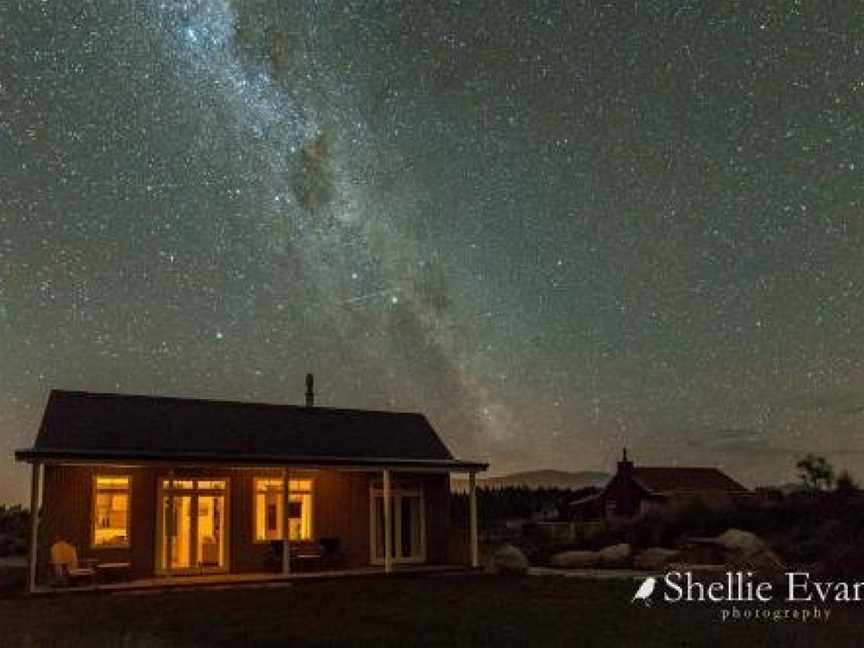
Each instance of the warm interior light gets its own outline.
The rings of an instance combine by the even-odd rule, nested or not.
[[[256,540],[275,540],[283,538],[284,518],[283,483],[280,478],[255,478],[255,514]],[[290,540],[307,540],[312,538],[312,479],[289,479],[289,507],[288,512],[289,536]]]
[[[127,546],[129,542],[130,492],[130,478],[126,476],[97,476],[95,480],[95,487],[93,511],[93,546]]]

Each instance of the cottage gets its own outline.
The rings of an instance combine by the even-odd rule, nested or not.
[[[314,407],[312,380],[308,376],[306,406],[279,405],[131,395],[51,391],[34,447],[16,452],[16,460],[32,464],[32,534],[30,565],[30,591],[51,575],[51,551],[62,541],[106,567],[125,566],[131,578],[212,574],[240,574],[273,571],[286,575],[301,567],[304,560],[327,553],[337,556],[339,569],[375,565],[388,572],[400,564],[444,564],[448,559],[450,473],[468,473],[471,490],[470,561],[478,566],[475,477],[488,464],[456,460],[422,414]]]
[[[674,499],[698,497],[705,498],[739,497],[749,495],[750,491],[716,467],[636,466],[628,458],[625,448],[621,460],[617,465],[617,471],[601,492],[570,503],[571,515],[577,519],[586,519],[620,517],[629,517]]]

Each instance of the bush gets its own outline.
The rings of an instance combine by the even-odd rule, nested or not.
[[[631,521],[626,530],[626,540],[637,549],[655,546],[671,546],[684,536],[711,536],[719,534],[729,528],[740,527],[740,512],[732,500],[726,499],[694,497],[674,500],[662,506],[648,510]]]
[[[864,540],[856,537],[832,544],[819,562],[818,577],[823,578],[850,580],[859,580],[864,574]]]
[[[19,555],[26,554],[29,542],[29,511],[19,506],[7,507],[0,505],[0,556]]]

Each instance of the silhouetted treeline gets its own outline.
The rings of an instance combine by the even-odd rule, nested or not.
[[[540,514],[554,519],[562,516],[569,502],[596,493],[599,489],[592,487],[572,489],[553,487],[544,488],[510,487],[493,488],[477,487],[478,516],[481,526],[486,526],[491,522],[520,518],[529,519]],[[467,493],[452,493],[451,498],[451,517],[456,525],[467,526],[469,519],[469,497]]]
[[[27,551],[30,517],[28,509],[23,508],[19,505],[11,506],[0,505],[0,556],[17,555],[24,555]]]

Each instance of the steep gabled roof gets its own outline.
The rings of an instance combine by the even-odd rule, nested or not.
[[[747,492],[746,488],[717,468],[711,467],[640,467],[632,468],[633,479],[650,493],[678,493],[716,491],[735,492]]]
[[[456,461],[423,414],[360,410],[117,394],[103,394],[55,390],[51,392],[34,448],[16,453],[19,461],[40,458],[124,458],[153,460],[260,461],[339,464],[391,464],[432,465],[443,467],[485,469],[485,465]]]

